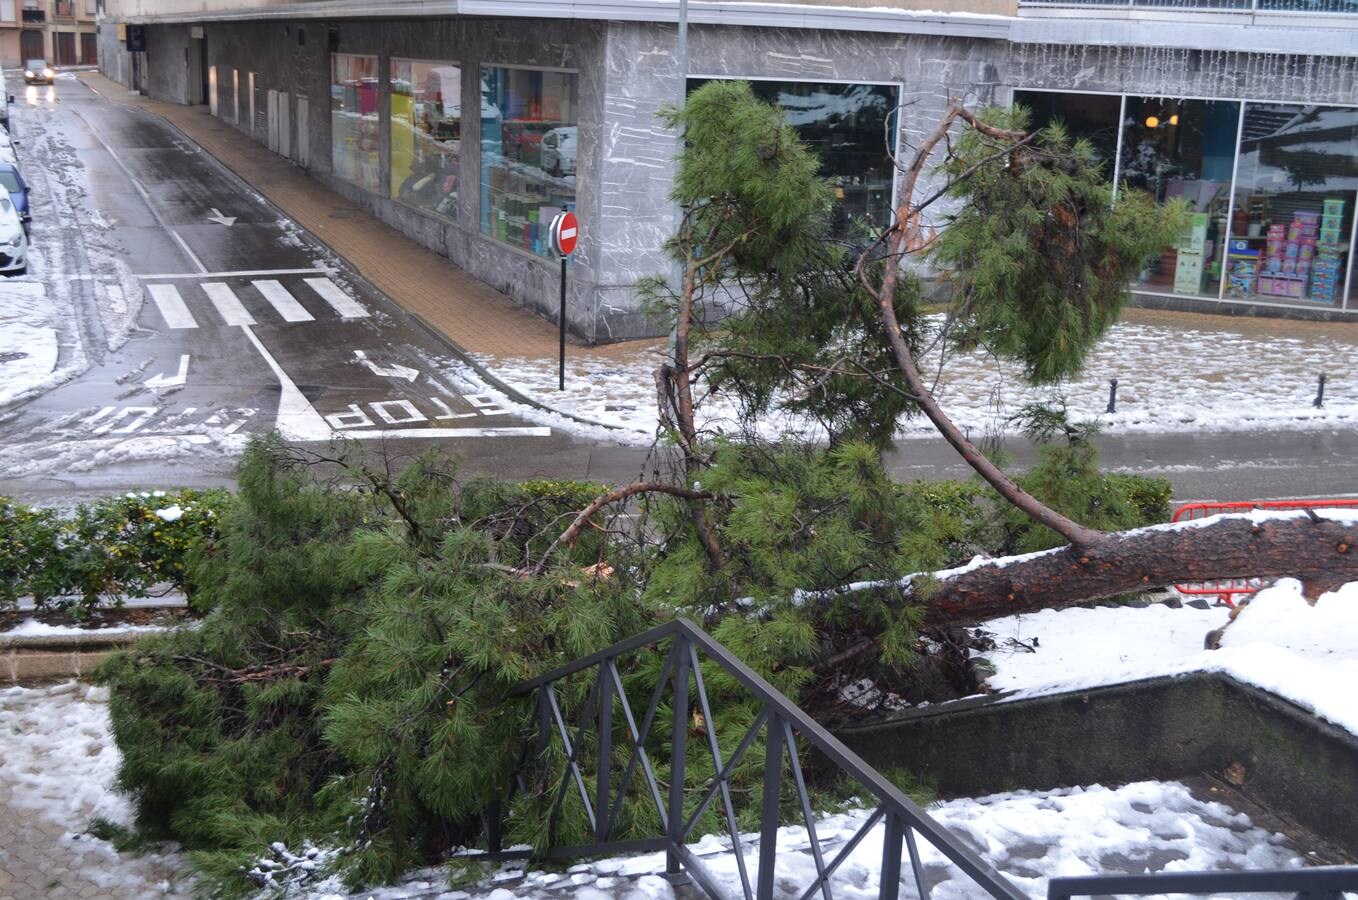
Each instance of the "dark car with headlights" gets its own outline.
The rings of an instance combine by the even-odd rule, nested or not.
[[[35,59],[25,62],[24,75],[26,84],[44,83],[50,85],[55,83],[55,71],[43,59]]]

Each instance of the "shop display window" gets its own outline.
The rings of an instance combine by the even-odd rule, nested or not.
[[[461,127],[461,69],[454,63],[420,61],[394,58],[391,62],[390,101],[390,197],[445,219],[456,220],[460,185]]]
[[[1220,291],[1241,103],[1235,101],[1191,100],[1127,96],[1125,107],[1119,170],[1122,189],[1144,191],[1160,204],[1179,198],[1190,207],[1190,227],[1176,244],[1165,248],[1140,275],[1139,286],[1164,293],[1217,297]]]
[[[563,72],[490,67],[481,69],[481,232],[537,255],[550,256],[548,233],[551,222],[560,211],[575,209],[578,129],[577,75]]]
[[[1061,122],[1072,140],[1084,139],[1090,143],[1104,163],[1104,174],[1110,181],[1114,176],[1115,160],[1117,153],[1121,101],[1120,96],[1016,90],[1013,95],[1013,104],[1023,106],[1030,114],[1029,127],[1034,130],[1042,129],[1055,122]]]
[[[377,57],[335,53],[332,57],[331,108],[332,166],[334,174],[367,190],[381,192],[378,101],[379,89]]]
[[[895,170],[888,141],[892,140],[898,105],[898,88],[888,85],[768,81],[756,80],[749,82],[754,96],[783,110],[787,121],[796,131],[800,139],[821,161],[820,174],[833,182],[836,202],[832,210],[832,235],[845,238],[858,227],[865,227],[874,234],[891,221]],[[693,91],[705,84],[707,79],[689,79],[688,90]]]
[[[1246,103],[1227,254],[1226,298],[1336,306],[1342,303],[1351,252],[1356,188],[1358,184],[1358,109],[1269,103]]]

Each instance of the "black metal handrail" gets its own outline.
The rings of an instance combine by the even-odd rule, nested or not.
[[[1006,900],[1020,900],[1026,896],[896,787],[721,644],[688,620],[677,619],[519,685],[511,696],[537,695],[538,757],[545,753],[553,736],[561,741],[566,763],[549,816],[549,838],[553,838],[564,800],[574,784],[595,839],[590,845],[548,848],[541,856],[568,857],[665,850],[669,874],[685,872],[712,898],[723,896],[716,881],[685,843],[711,805],[717,801],[730,836],[745,900],[771,900],[774,892],[781,791],[785,763],[792,777],[818,877],[803,890],[803,900],[818,894],[832,900],[830,877],[876,825],[886,825],[879,895],[884,900],[899,897],[902,864],[907,858],[920,898],[929,896],[916,834],[969,877],[981,894]],[[818,835],[797,747],[798,736],[875,798],[877,806],[853,836],[828,861]],[[730,757],[723,760],[700,664],[699,651],[754,695],[763,706]],[[757,874],[752,885],[730,790],[730,777],[763,730],[766,739]],[[670,650],[639,727],[617,666],[619,656],[670,640]],[[664,830],[663,836],[624,841],[612,840],[612,831],[639,766]],[[716,774],[692,809],[685,799],[685,769],[692,680]],[[671,688],[671,757],[668,789],[663,793],[645,748],[666,688]],[[573,741],[553,686],[564,677],[597,667]],[[615,700],[623,715],[623,732],[630,747],[628,763],[616,791],[612,771]],[[502,851],[501,805],[486,813],[487,840],[491,858],[527,857],[532,851]],[[582,768],[581,750],[588,727],[594,725],[598,747],[592,787]]]
[[[1343,891],[1358,891],[1358,866],[1334,866],[1283,870],[1184,872],[1166,872],[1142,874],[1055,878],[1048,883],[1048,900],[1067,900],[1077,897],[1123,894],[1142,896],[1169,894],[1246,894],[1270,892],[1295,892],[1298,898],[1309,900],[1339,900]]]

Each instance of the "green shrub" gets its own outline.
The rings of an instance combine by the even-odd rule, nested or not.
[[[232,500],[226,491],[183,489],[171,491],[140,492],[81,504],[68,516],[0,499],[0,607],[12,606],[19,597],[32,596],[39,606],[65,605],[82,614],[102,603],[115,603],[126,597],[145,597],[154,589],[177,590],[192,596],[196,587],[188,575],[188,559],[193,548],[216,539],[218,515]]]

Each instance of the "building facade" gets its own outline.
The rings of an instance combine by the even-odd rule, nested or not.
[[[1142,304],[1219,311],[1321,317],[1358,316],[1354,215],[1358,199],[1358,0],[973,0],[965,11],[930,12],[927,3],[689,3],[688,63],[677,60],[677,0],[598,0],[554,5],[535,0],[311,0],[294,3],[205,0],[110,0],[100,31],[104,73],[158,98],[206,106],[217,116],[471,273],[529,306],[555,311],[558,268],[547,247],[547,227],[557,210],[574,210],[583,226],[572,268],[569,323],[583,337],[600,342],[654,333],[635,297],[637,280],[669,270],[660,248],[676,222],[669,196],[675,139],[658,120],[660,110],[706,79],[747,79],[759,95],[782,106],[836,183],[836,227],[888,222],[898,182],[891,154],[930,130],[953,97],[975,105],[1021,103],[1039,124],[1058,119],[1098,148],[1111,179],[1164,201],[1182,197],[1195,211],[1191,230],[1140,273],[1134,295]]]
[[[41,59],[58,66],[95,65],[97,61],[97,45],[96,24],[98,0],[0,0],[0,64],[7,68],[20,66],[29,59]]]

